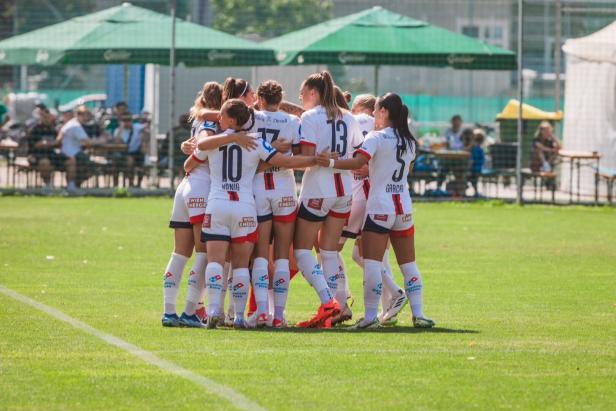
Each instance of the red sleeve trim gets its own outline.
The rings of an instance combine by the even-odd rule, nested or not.
[[[357,151],[355,152],[358,153],[362,154],[368,158],[369,161],[371,159],[371,155],[366,151],[360,148],[360,149],[355,150]]]
[[[195,156],[194,154],[195,153],[191,154],[191,158],[195,160],[196,161],[201,164],[205,162],[205,160],[202,160]]]

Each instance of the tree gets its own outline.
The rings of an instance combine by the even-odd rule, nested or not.
[[[236,35],[257,35],[263,38],[270,38],[313,25],[332,18],[332,0],[211,0],[215,14],[214,28],[223,31]]]

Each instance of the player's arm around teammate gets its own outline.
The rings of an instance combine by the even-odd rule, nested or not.
[[[321,304],[317,313],[311,320],[297,324],[301,327],[329,327],[331,318],[340,312],[340,306],[334,298],[334,293],[337,286],[338,261],[337,252],[339,239],[351,206],[351,186],[352,178],[350,172],[315,166],[308,169],[304,174],[300,196],[300,203],[294,238],[294,252],[298,265],[304,277],[318,294]],[[306,155],[313,155],[327,147],[345,159],[358,132],[357,124],[351,114],[340,109],[336,102],[333,82],[329,73],[325,71],[310,76],[304,81],[300,90],[300,98],[306,110],[301,119],[301,154]],[[323,271],[311,251],[319,233],[321,229],[320,252],[323,263]]]
[[[390,239],[399,266],[405,280],[405,291],[411,304],[413,324],[417,327],[428,328],[433,326],[434,322],[423,315],[423,287],[421,275],[415,262],[414,227],[412,215],[412,205],[409,193],[407,180],[410,167],[415,156],[416,142],[408,127],[408,109],[397,94],[389,93],[377,100],[374,113],[377,132],[369,133],[354,159],[344,160],[335,160],[321,154],[317,160],[318,164],[343,169],[356,169],[370,161],[370,175],[373,182],[366,209],[367,215],[363,230],[362,250],[364,257],[364,295],[365,317],[356,323],[355,329],[363,329],[378,326],[377,312],[379,299],[382,291],[381,267],[383,255]]]

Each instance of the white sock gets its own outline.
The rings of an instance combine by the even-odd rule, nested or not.
[[[254,258],[252,273],[252,283],[255,300],[257,304],[257,315],[266,314],[268,310],[268,289],[269,285],[268,264],[268,260],[261,257]]]
[[[221,264],[214,262],[208,262],[205,272],[205,278],[208,304],[207,309],[208,316],[216,316],[220,315],[222,308],[220,304],[220,294],[224,284],[223,275],[223,268]]]
[[[164,274],[163,290],[164,292],[164,312],[167,314],[176,314],[177,297],[184,269],[189,258],[185,256],[176,253],[172,253]]]
[[[237,268],[233,270],[232,294],[235,312],[235,318],[243,318],[248,296],[250,280],[250,273],[248,268]]]
[[[382,264],[383,282],[383,287],[391,296],[395,296],[403,291],[394,280],[393,275],[392,269],[389,260],[389,249],[387,249],[383,258]]]
[[[340,272],[344,275],[344,283],[346,296],[345,297],[347,300],[351,295],[346,268],[346,266],[341,252],[338,252],[338,263]]]
[[[364,259],[364,292],[365,320],[368,321],[376,320],[379,302],[382,292],[381,268],[383,262],[369,259]]]
[[[321,249],[320,252],[323,262],[323,269],[324,275],[327,281],[327,285],[334,295],[334,297],[338,302],[342,308],[346,306],[346,280],[345,273],[341,272],[341,268],[339,264],[339,253],[336,251],[325,250]]]
[[[355,263],[361,268],[363,268],[364,264],[363,262],[363,258],[360,254],[358,246],[356,242],[355,244],[352,251],[352,258]]]
[[[229,281],[231,266],[230,262],[225,262],[223,270],[223,287],[221,291],[219,305],[222,313],[223,311],[224,313],[225,301],[225,297],[230,284]]]
[[[274,292],[272,288],[268,288],[268,312],[270,317],[273,317],[275,309],[274,298]]]
[[[319,296],[322,304],[329,302],[333,297],[328,287],[324,277],[323,272],[315,257],[312,254],[310,250],[302,249],[295,249],[294,252],[298,267],[304,277],[315,290]]]
[[[273,282],[274,317],[275,318],[282,321],[287,300],[290,281],[289,259],[279,259],[274,262],[275,268]]]
[[[197,308],[199,302],[202,301],[202,294],[204,289],[205,279],[205,270],[207,263],[207,253],[198,252],[195,253],[195,257],[188,282],[188,287],[185,307],[184,312],[188,315],[193,315]]]
[[[423,317],[423,287],[422,278],[415,262],[412,262],[401,265],[400,268],[404,277],[405,287],[405,291],[410,303],[413,316],[418,317]]]

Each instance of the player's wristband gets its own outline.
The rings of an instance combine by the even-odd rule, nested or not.
[[[330,168],[334,168],[335,162],[335,160],[333,159],[329,159],[329,163],[328,167]]]

